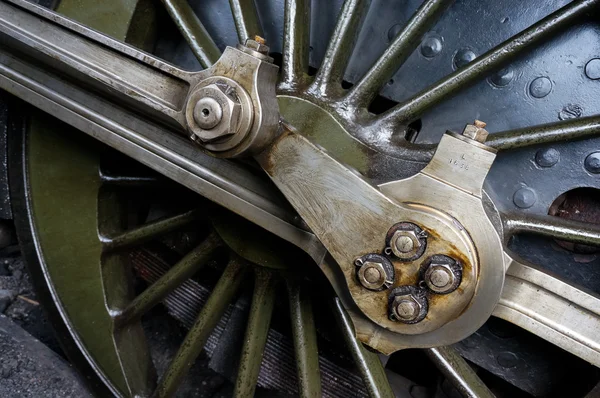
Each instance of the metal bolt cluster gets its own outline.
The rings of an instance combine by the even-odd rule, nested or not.
[[[388,296],[388,315],[390,320],[410,324],[418,323],[426,317],[428,310],[428,294],[449,294],[458,288],[462,280],[462,265],[454,259],[445,255],[437,254],[426,259],[423,263],[419,272],[419,282],[416,286],[408,285],[400,286],[393,289]],[[391,258],[406,262],[415,260],[422,256],[427,245],[427,233],[415,224],[408,222],[401,222],[393,226],[386,235],[386,246],[383,254],[367,254],[355,260],[356,272],[357,279],[362,286],[373,291],[379,291],[390,288],[394,284],[395,273]]]

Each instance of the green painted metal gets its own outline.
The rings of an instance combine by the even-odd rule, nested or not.
[[[245,43],[246,39],[255,37],[256,36],[264,37],[263,31],[256,8],[255,0],[230,0],[230,4],[235,24],[238,37],[240,43]]]
[[[185,213],[152,222],[133,229],[118,233],[111,237],[109,233],[103,239],[105,243],[105,251],[109,251],[127,248],[141,244],[181,228],[201,218],[201,212],[198,210],[192,210]]]
[[[339,122],[332,117],[330,113],[309,101],[291,96],[279,95],[278,100],[280,112],[286,121],[314,143],[328,149],[328,153],[341,162],[357,170],[366,176],[369,172],[370,158],[375,152],[353,137],[349,135]]]
[[[140,322],[128,324],[126,328],[114,328],[114,341],[121,368],[125,377],[128,387],[129,395],[136,396],[145,396],[151,392],[156,382],[156,372],[153,365],[143,329]],[[111,312],[121,308],[132,300],[134,296],[131,267],[126,254],[122,253],[103,253],[101,260],[102,274],[106,306]],[[98,232],[100,236],[126,227],[128,203],[127,198],[118,190],[107,187],[101,187],[98,197]]]
[[[234,390],[233,396],[237,398],[249,398],[254,396],[256,386],[268,333],[275,300],[275,274],[270,270],[266,268],[256,268],[255,283],[254,292],[241,355]]]
[[[113,323],[105,304],[112,299],[112,304],[127,297],[127,286],[120,285],[121,291],[112,291],[112,298],[105,298],[103,271],[123,264],[118,258],[102,259],[102,244],[98,231],[103,220],[98,220],[100,187],[99,156],[104,146],[46,115],[34,111],[28,125],[26,151],[28,183],[36,237],[43,255],[42,265],[49,287],[65,320],[91,364],[116,393],[124,396],[142,392],[150,386],[153,376],[146,349],[118,352],[117,347],[143,347],[144,341],[139,325],[132,325],[121,333],[114,334]],[[83,24],[121,40],[149,49],[155,34],[155,14],[152,0],[105,0],[101,2],[82,0],[60,0],[57,11]],[[123,369],[131,365],[133,369]]]
[[[305,286],[300,286],[297,280],[287,279],[287,286],[289,298],[290,311],[290,315],[292,326],[292,332],[296,361],[299,396],[305,398],[317,397],[321,395],[321,387],[318,350],[316,332],[311,303],[309,297],[309,291]]]
[[[312,261],[308,255],[293,245],[277,236],[267,231],[253,223],[231,212],[216,209],[211,212],[210,218],[216,231],[226,244],[230,248],[239,256],[257,265],[275,269],[285,269],[295,264]],[[294,253],[293,258],[290,258],[290,253]]]
[[[44,264],[48,282],[70,325],[75,331],[84,349],[99,369],[123,395],[128,390],[112,335],[112,320],[106,308],[101,265],[102,244],[98,236],[97,212],[100,183],[98,164],[99,144],[46,115],[36,113],[30,122],[27,148],[29,185],[33,217],[40,246],[44,254]],[[68,215],[77,214],[75,218]]]
[[[199,20],[187,0],[162,0],[164,5],[172,19],[175,23],[203,68],[208,68],[219,59],[221,52],[216,45],[204,26]]]
[[[183,342],[164,374],[154,397],[168,397],[173,396],[193,363],[202,350],[210,334],[220,319],[235,295],[246,275],[247,267],[242,264],[240,259],[234,258],[229,263],[213,290],[209,298],[201,310],[194,324],[190,329]]]
[[[356,338],[354,328],[352,321],[338,298],[336,298],[331,306],[342,336],[364,382],[370,397],[375,398],[385,397],[390,398],[394,398],[395,396],[388,380],[381,362],[377,354],[366,349],[360,341]]]
[[[186,255],[163,275],[130,303],[117,318],[118,323],[121,325],[137,320],[144,314],[164,299],[170,293],[176,288],[196,273],[212,259],[218,249],[221,245],[221,240],[215,233],[211,233],[205,240],[194,249]]]

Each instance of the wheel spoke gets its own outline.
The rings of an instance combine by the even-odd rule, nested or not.
[[[221,56],[221,52],[192,9],[187,0],[162,0],[166,9],[203,68],[207,68],[214,64]]]
[[[600,247],[600,228],[593,224],[550,216],[543,216],[532,214],[504,213],[502,217],[507,238],[514,234],[523,233],[530,233],[550,237],[555,239],[571,241],[571,242]]]
[[[193,363],[202,350],[210,334],[217,324],[235,295],[246,274],[246,268],[240,263],[239,259],[233,259],[229,263],[197,317],[193,325],[188,332],[181,346],[162,377],[154,396],[161,397],[169,397],[173,396]]]
[[[425,349],[427,355],[442,373],[455,387],[461,394],[464,398],[494,398],[494,395],[475,373],[465,360],[457,353],[455,349],[449,346]]]
[[[430,108],[483,78],[511,61],[525,50],[534,46],[565,28],[573,25],[584,15],[591,12],[600,4],[600,0],[583,0],[581,1],[574,1],[499,45],[477,59],[404,102],[379,116],[377,120],[399,123],[405,123],[416,119]]]
[[[113,237],[103,239],[105,252],[123,249],[142,244],[163,235],[185,226],[202,218],[202,213],[198,210],[192,210],[185,213],[159,220],[122,233]]]
[[[117,317],[118,324],[127,324],[139,319],[148,311],[161,301],[182,283],[188,279],[201,269],[210,260],[221,245],[221,241],[217,234],[213,232],[199,245],[193,250],[185,256],[166,273],[133,300]]]
[[[392,43],[358,83],[354,85],[346,97],[346,101],[357,107],[367,107],[376,96],[382,88],[402,65],[411,54],[421,41],[424,34],[433,27],[442,14],[455,0],[427,0],[420,7],[408,22],[404,28],[396,37]]]
[[[281,83],[287,88],[292,88],[304,80],[308,72],[309,62],[310,26],[310,0],[286,0],[284,14],[284,19],[283,58],[282,64]]]
[[[360,31],[360,27],[369,7],[370,0],[346,0],[343,5],[338,18],[336,26],[330,41],[320,68],[311,87],[319,93],[324,95],[331,94],[331,90],[341,89],[341,82],[357,38]]]
[[[299,396],[305,398],[317,397],[321,395],[321,385],[318,353],[316,333],[311,304],[307,294],[307,290],[301,287],[294,281],[288,281],[288,290],[290,306],[290,315],[292,322],[292,332],[294,345],[299,391]]]
[[[544,271],[510,258],[511,260],[500,301],[493,314],[527,330],[573,354],[578,356],[596,366],[600,366],[600,343],[597,338],[600,327],[600,296],[582,290]]]
[[[230,0],[230,5],[234,20],[238,36],[239,42],[243,44],[249,38],[253,38],[256,36],[264,37],[263,29],[261,25],[256,7],[255,0]]]
[[[340,300],[336,298],[332,308],[337,322],[342,334],[342,336],[364,382],[369,395],[374,398],[388,397],[392,398],[395,396],[387,378],[383,367],[378,355],[373,352],[367,350],[360,341],[356,338],[353,324],[349,316],[343,306]]]
[[[233,396],[237,398],[246,397],[253,397],[257,382],[260,369],[275,300],[275,282],[273,273],[267,269],[257,268],[256,272],[254,292],[243,345]]]
[[[588,138],[600,134],[600,116],[594,116],[569,120],[548,124],[512,130],[491,134],[485,144],[500,150],[505,150],[523,147],[531,145],[546,144],[556,142],[562,142]]]

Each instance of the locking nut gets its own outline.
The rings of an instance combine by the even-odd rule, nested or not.
[[[420,257],[425,251],[427,239],[427,235],[420,227],[415,224],[407,222],[403,222],[394,225],[388,232],[386,238],[386,248],[384,249],[384,253],[389,256],[393,255],[399,259],[405,261],[412,261]]]
[[[390,287],[393,284],[395,271],[391,262],[383,256],[376,254],[368,254],[355,260],[354,264],[357,268],[356,273],[359,283],[364,287],[370,290],[376,291],[380,291]]]
[[[426,317],[428,310],[428,301],[425,292],[417,286],[401,286],[392,290],[388,298],[388,315],[390,320],[410,324],[418,323]]]
[[[437,294],[448,294],[456,290],[459,286],[462,280],[462,264],[448,256],[442,255],[434,255],[425,262],[421,270],[422,279],[430,291]]]
[[[464,129],[462,135],[468,138],[472,139],[481,143],[485,142],[489,134],[489,132],[485,128],[487,123],[477,120],[475,120],[473,124],[467,124]]]

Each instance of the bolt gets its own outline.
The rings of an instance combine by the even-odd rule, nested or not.
[[[406,285],[395,288],[390,294],[388,300],[388,313],[390,320],[411,324],[417,323],[424,319],[427,314],[428,308],[428,303],[425,293],[420,287]]]
[[[421,271],[423,278],[428,289],[433,292],[439,294],[447,294],[452,292],[458,288],[462,280],[462,265],[449,256],[441,255],[434,255],[427,261]]]
[[[489,134],[487,130],[485,129],[486,123],[478,120],[475,120],[473,124],[467,124],[463,130],[462,135],[468,138],[472,139],[481,143],[485,142]]]
[[[590,154],[585,158],[584,165],[587,171],[593,174],[599,174],[600,172],[600,152],[595,152]]]
[[[193,135],[202,143],[206,144],[232,136],[238,131],[239,124],[242,111],[240,102],[237,96],[235,89],[226,83],[219,82],[208,85],[199,89],[196,94],[199,98],[192,111],[194,125],[192,128]]]
[[[531,82],[529,88],[530,94],[535,98],[542,98],[546,96],[551,92],[552,88],[552,83],[548,77],[538,77]]]
[[[400,32],[402,29],[402,25],[400,24],[396,24],[392,26],[391,26],[389,30],[388,31],[388,39],[390,42],[393,41]]]
[[[415,245],[412,238],[408,236],[399,236],[395,241],[394,243],[396,247],[400,252],[405,253],[411,252],[414,248]]]
[[[194,114],[193,112],[194,119],[200,128],[207,130],[214,128],[218,123],[222,120],[223,112],[221,105],[213,98],[208,97],[204,97],[199,100],[196,104],[194,108]]]
[[[354,264],[358,267],[357,274],[357,278],[362,286],[370,290],[378,291],[390,285],[394,279],[393,270],[393,265],[383,256],[376,254],[369,254],[356,260]]]
[[[409,296],[405,298],[396,298],[394,302],[394,314],[401,320],[407,321],[411,321],[415,319],[418,315],[420,309],[419,304],[415,301],[413,297]]]
[[[537,200],[537,195],[532,189],[527,187],[524,187],[519,189],[514,193],[513,197],[513,201],[516,206],[520,208],[528,208],[534,205]]]
[[[422,239],[425,237],[419,234],[422,232],[419,227],[413,226],[419,229],[403,230],[396,230],[389,240],[389,246],[386,250],[386,254],[390,255],[392,253],[397,257],[401,259],[413,259],[413,257],[417,256],[423,245]]]
[[[255,36],[254,39],[247,39],[245,43],[245,46],[250,49],[258,52],[259,53],[264,55],[268,55],[270,49],[266,44],[265,46],[265,41],[262,37],[258,36]]]
[[[547,148],[538,151],[535,156],[536,164],[541,167],[551,167],[555,165],[559,161],[560,157],[560,153],[557,149],[551,148]]]

